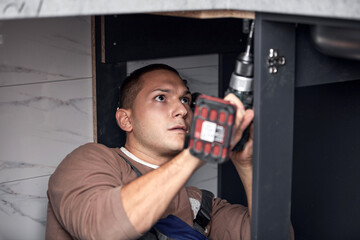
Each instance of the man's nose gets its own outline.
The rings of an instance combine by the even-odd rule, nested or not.
[[[180,117],[184,118],[186,115],[187,117],[188,111],[185,105],[180,101],[178,101],[175,105],[173,111],[173,117]]]

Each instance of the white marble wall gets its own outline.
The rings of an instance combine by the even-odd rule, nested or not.
[[[201,93],[213,96],[218,96],[218,55],[214,54],[215,55],[207,55],[183,57],[160,59],[156,59],[143,61],[129,62],[127,66],[128,72],[129,73],[138,68],[153,63],[165,63],[177,69],[182,77],[183,78],[188,80],[189,89],[193,92],[201,92]],[[199,169],[190,179],[186,185],[195,186],[201,189],[206,189],[212,191],[217,197],[217,165],[213,164],[207,164]]]
[[[91,57],[91,30],[90,17],[77,17],[75,18],[61,18],[30,20],[0,21],[0,240],[44,239],[46,218],[47,198],[46,194],[48,178],[62,159],[71,151],[78,146],[84,143],[93,141],[92,84]]]

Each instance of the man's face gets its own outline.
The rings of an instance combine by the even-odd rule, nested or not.
[[[133,104],[131,117],[133,124],[132,139],[132,143],[136,143],[138,147],[145,151],[149,151],[154,154],[167,155],[172,155],[176,154],[183,149],[184,142],[186,134],[190,131],[190,126],[192,118],[192,113],[190,107],[191,97],[190,93],[179,76],[172,72],[167,70],[154,70],[143,75],[141,79],[143,82],[143,86],[135,99]]]

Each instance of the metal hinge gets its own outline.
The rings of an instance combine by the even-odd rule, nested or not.
[[[272,74],[276,74],[278,70],[278,68],[284,65],[285,65],[285,57],[283,56],[278,56],[278,50],[276,49],[270,49],[269,51],[269,55],[267,60],[267,64],[269,69],[269,73]]]

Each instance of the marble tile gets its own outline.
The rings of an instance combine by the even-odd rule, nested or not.
[[[56,82],[6,87],[0,87],[0,183],[20,179],[51,174],[62,159],[75,148],[84,143],[93,141],[93,114],[92,91],[92,78],[86,79]]]
[[[216,197],[217,195],[217,184],[218,170],[218,166],[217,164],[207,163],[195,172],[192,176],[188,181],[186,185],[191,186],[195,186],[200,189],[205,189],[209,190],[213,192]]]
[[[155,59],[143,61],[129,62],[127,66],[128,72],[129,73],[143,66],[154,63],[164,63],[176,68],[179,72],[182,78],[188,80],[188,86],[192,92],[198,92],[213,96],[218,96],[218,55],[214,54],[215,55],[203,55],[171,58],[159,59]],[[217,165],[210,164],[206,164],[191,176],[187,183],[188,186],[195,186],[201,189],[206,189],[212,191],[217,197]]]
[[[87,78],[91,76],[91,21],[90,17],[71,17],[67,18],[31,19],[25,21],[21,20],[0,21],[0,32],[1,36],[0,53],[0,86],[23,84],[69,79]]]
[[[219,66],[216,65],[212,66],[207,66],[195,68],[192,68],[180,69],[179,72],[182,78],[187,80],[188,81],[188,85],[191,92],[199,92],[203,94],[214,96],[218,96],[218,67]]]
[[[5,240],[38,240],[45,239],[46,216],[47,204],[48,201],[46,193],[48,181],[49,177],[41,177],[27,180],[4,183],[0,184],[0,218],[1,222],[0,227],[0,239]]]
[[[17,239],[45,239],[45,233],[47,198],[46,194],[48,178],[63,158],[75,148],[87,142],[93,142],[93,112],[91,56],[91,30],[90,17],[72,17],[57,19],[35,19],[23,21],[0,21],[0,177],[0,240]]]

